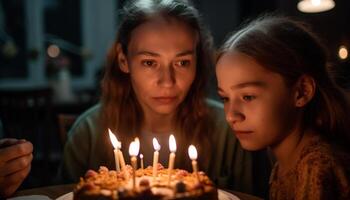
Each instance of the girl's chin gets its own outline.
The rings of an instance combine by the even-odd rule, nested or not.
[[[243,149],[249,151],[257,151],[267,148],[266,146],[255,144],[250,143],[246,142],[241,142],[240,140],[240,143]]]
[[[155,111],[155,112],[160,115],[171,115],[175,113],[176,113],[176,108],[168,107],[159,107],[153,110]]]

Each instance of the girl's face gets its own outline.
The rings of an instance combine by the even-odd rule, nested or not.
[[[146,116],[150,114],[163,115],[174,114],[180,104],[186,96],[196,75],[196,54],[197,34],[188,26],[184,23],[172,18],[154,17],[154,18],[142,24],[133,30],[128,47],[128,53],[126,57],[127,63],[120,65],[123,72],[130,73],[132,86],[137,98],[141,105]]]
[[[292,91],[286,87],[285,83],[282,76],[264,68],[256,62],[252,58],[240,53],[225,53],[218,61],[216,68],[216,73],[218,81],[218,94],[222,97],[227,121],[240,141],[242,147],[248,150],[258,150],[270,146],[277,145],[291,132],[295,125],[296,113],[294,105],[294,96]]]

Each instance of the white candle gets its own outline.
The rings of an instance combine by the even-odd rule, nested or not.
[[[176,148],[176,141],[174,136],[172,135],[170,135],[169,140],[169,148],[171,153],[170,153],[169,157],[168,174],[168,186],[170,186],[171,178],[171,173],[174,167],[175,156]]]
[[[120,161],[121,169],[124,170],[126,165],[125,162],[123,154],[121,150],[119,148],[118,152],[118,156]]]
[[[153,172],[152,177],[153,175],[153,182],[157,176],[157,170],[159,155],[159,151],[161,147],[158,142],[156,138],[153,138],[153,146],[155,150],[153,157]]]
[[[140,154],[140,158],[141,168],[142,171],[144,169],[143,156],[143,154]]]
[[[116,137],[110,129],[108,129],[110,140],[114,148],[114,157],[115,159],[116,171],[118,171],[119,173],[120,169],[119,161],[118,156],[119,158],[118,153],[119,149],[121,145],[119,141],[118,141]]]
[[[137,156],[139,152],[140,144],[138,139],[136,139],[132,142],[131,143],[129,147],[129,154],[131,157],[131,162],[133,169],[133,188],[135,191],[136,187],[136,177],[137,161]]]
[[[198,156],[197,151],[194,145],[190,145],[188,149],[188,152],[189,156],[192,161],[193,174],[194,172],[197,178],[197,181],[200,182],[198,174],[198,169],[197,160],[196,162],[197,156]]]

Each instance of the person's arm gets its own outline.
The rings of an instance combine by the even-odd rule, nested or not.
[[[29,173],[31,168],[31,162],[33,158],[32,152],[33,150],[33,145],[29,142],[25,140],[20,140],[14,139],[6,138],[0,140],[0,197],[7,197],[13,194],[18,188]]]

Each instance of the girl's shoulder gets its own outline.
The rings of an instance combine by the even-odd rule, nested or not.
[[[76,137],[85,137],[86,134],[94,134],[95,130],[99,130],[101,128],[100,119],[101,104],[96,104],[85,111],[80,115],[77,118],[71,128],[68,134],[69,137],[75,136]]]
[[[318,136],[314,136],[305,146],[301,152],[298,163],[299,168],[303,168],[305,165],[309,166],[313,168],[333,168],[339,166],[345,165],[350,166],[350,155],[342,150],[336,146],[329,143],[324,139]]]
[[[79,121],[83,121],[89,119],[94,119],[99,118],[100,113],[101,109],[101,104],[97,103],[99,104],[96,104],[89,108],[85,111],[77,118],[77,122]]]
[[[350,155],[337,148],[330,144],[325,140],[319,137],[315,137],[305,146],[301,153],[300,158],[297,165],[297,182],[300,187],[307,187],[311,186],[316,191],[310,191],[309,195],[319,195],[319,193],[323,193],[325,195],[332,195],[335,191],[339,191],[347,197],[350,197]]]
[[[350,169],[349,171],[350,162],[349,155],[345,156],[340,151],[336,150],[326,141],[318,137],[314,137],[304,147],[302,150],[298,160],[296,166],[286,174],[282,176],[278,176],[278,162],[275,166],[270,177],[270,195],[271,199],[349,199],[350,195]]]

